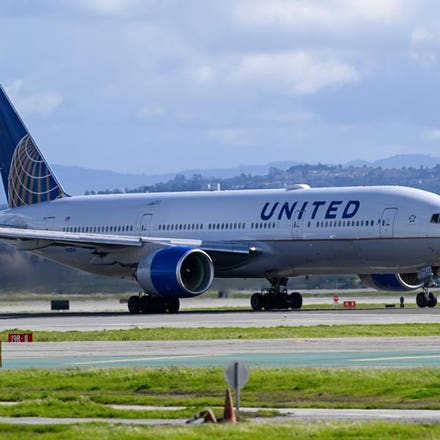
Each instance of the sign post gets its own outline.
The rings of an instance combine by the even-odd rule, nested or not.
[[[246,384],[249,379],[249,369],[243,361],[232,361],[227,367],[225,371],[225,377],[226,381],[231,388],[235,389],[236,397],[236,410],[238,414],[240,404],[240,389]]]

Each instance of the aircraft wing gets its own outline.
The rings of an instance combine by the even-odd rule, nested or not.
[[[239,254],[249,254],[252,250],[247,244],[215,242],[203,242],[202,240],[192,239],[166,238],[108,234],[79,233],[45,230],[4,227],[0,227],[0,239],[14,241],[18,250],[35,250],[54,245],[101,249],[111,253],[111,249],[117,250],[123,247],[141,247],[147,244],[153,244],[164,247],[173,246],[187,246],[202,249],[208,252],[219,252]]]

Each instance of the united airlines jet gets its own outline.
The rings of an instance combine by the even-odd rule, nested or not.
[[[400,292],[421,289],[416,298],[419,307],[435,307],[438,298],[429,289],[433,276],[438,275],[440,264],[440,195],[416,189],[393,186],[328,188],[312,188],[302,183],[286,189],[202,192],[132,194],[93,196],[69,196],[62,188],[4,91],[0,87],[0,160],[1,174],[9,208],[0,213],[0,240],[15,246],[17,250],[31,252],[51,261],[92,273],[118,277],[129,277],[137,281],[143,292],[129,297],[128,308],[131,313],[178,312],[180,298],[200,295],[209,289],[214,278],[266,278],[269,286],[251,297],[251,307],[255,310],[279,308],[300,309],[303,297],[297,292],[289,293],[286,288],[289,277],[311,274],[358,274],[364,283],[375,288]]]

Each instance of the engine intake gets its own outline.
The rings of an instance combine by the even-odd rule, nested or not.
[[[211,286],[214,276],[214,269],[212,261],[208,254],[199,249],[178,246],[161,249],[146,256],[139,264],[136,273],[136,278],[141,287],[147,292],[153,295],[174,298],[190,297],[199,295],[205,292]]]
[[[401,292],[415,290],[424,286],[424,280],[420,280],[417,273],[408,273],[404,274],[382,274],[358,275],[363,283],[368,286],[379,290]]]

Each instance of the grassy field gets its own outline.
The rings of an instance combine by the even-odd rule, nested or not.
[[[226,385],[222,368],[169,367],[153,369],[137,368],[133,369],[49,370],[0,371],[0,401],[17,401],[18,405],[0,407],[0,416],[89,417],[154,418],[159,417],[189,417],[204,408],[211,407],[216,411],[223,406]],[[241,392],[241,405],[262,408],[307,407],[332,408],[391,408],[414,409],[440,409],[440,369],[431,368],[398,370],[392,369],[321,369],[253,368],[248,382]],[[113,409],[108,404],[127,404],[169,406],[181,406],[187,408],[174,412],[159,410],[145,410],[137,411]]]
[[[109,424],[97,424],[46,426],[34,426],[0,425],[0,433],[2,440],[21,440],[25,438],[31,438],[35,440],[71,439],[94,440],[133,440],[137,439],[150,440],[169,440],[173,439],[186,440],[206,439],[227,440],[265,440],[269,439],[286,440],[300,439],[317,440],[378,440],[382,439],[405,440],[427,440],[440,438],[440,425],[417,425],[400,423],[358,422],[338,422],[326,423],[312,422],[314,423],[270,424],[253,424],[247,423],[236,425],[213,425],[170,427],[129,426]]]
[[[231,327],[219,328],[150,328],[122,330],[83,331],[67,331],[63,332],[47,331],[33,331],[33,338],[35,342],[90,341],[139,341],[192,340],[237,339],[309,338],[346,337],[376,337],[387,336],[391,337],[414,336],[440,336],[440,325],[436,324],[379,324],[375,325],[325,325],[292,327],[288,326],[247,328]],[[0,341],[7,341],[8,333],[27,332],[27,329],[11,329],[0,332]]]

